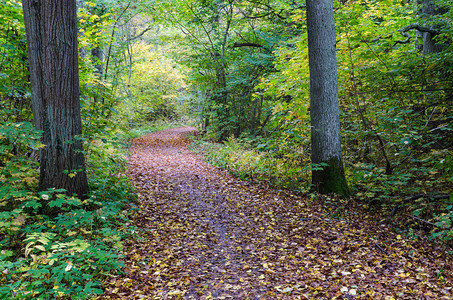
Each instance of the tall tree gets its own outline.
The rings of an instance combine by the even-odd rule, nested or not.
[[[42,131],[42,143],[46,146],[40,150],[40,181],[39,186],[42,191],[48,188],[62,188],[67,190],[68,194],[76,194],[80,197],[84,198],[88,192],[88,185],[81,139],[76,138],[82,134],[80,108],[78,66],[77,27],[76,0],[22,0],[25,22],[31,79],[32,106],[35,126],[37,130]]]
[[[314,167],[312,173],[312,182],[315,188],[321,193],[336,193],[344,196],[348,196],[348,189],[344,174],[341,149],[340,126],[338,96],[338,87],[335,30],[335,24],[332,0],[307,0],[307,21],[310,77],[310,100],[312,159],[313,164],[322,167]]]

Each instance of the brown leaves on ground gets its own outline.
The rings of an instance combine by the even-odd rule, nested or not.
[[[443,253],[432,246],[417,244],[391,232],[360,216],[346,220],[329,219],[320,206],[297,194],[239,180],[205,162],[186,148],[185,135],[194,129],[186,127],[158,132],[139,139],[133,143],[129,165],[130,175],[139,187],[139,212],[134,213],[134,225],[140,229],[137,238],[128,242],[125,248],[126,261],[125,276],[113,278],[108,282],[104,298],[109,299],[452,299],[452,266]]]

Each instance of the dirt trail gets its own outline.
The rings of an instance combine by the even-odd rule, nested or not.
[[[195,129],[188,126],[154,133],[134,141],[129,162],[129,173],[139,188],[139,212],[134,213],[134,223],[139,229],[137,238],[125,246],[126,263],[125,276],[114,278],[110,281],[104,298],[113,299],[452,299],[452,286],[451,267],[440,251],[407,241],[366,219],[358,216],[345,221],[328,218],[319,206],[294,193],[272,189],[264,184],[258,185],[241,181],[206,163],[187,149],[184,136]]]

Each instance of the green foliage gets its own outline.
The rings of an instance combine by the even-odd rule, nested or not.
[[[0,5],[0,122],[20,122],[30,120],[31,114],[31,106],[29,88],[30,88],[28,66],[28,58],[26,46],[25,29],[20,1],[13,0],[11,1],[3,1]]]
[[[339,80],[342,87],[340,93],[344,131],[344,147],[347,159],[349,179],[352,183],[357,197],[375,210],[394,206],[394,199],[400,199],[416,194],[438,195],[451,192],[451,177],[445,164],[451,155],[452,141],[448,133],[452,131],[451,122],[452,115],[447,103],[452,99],[448,88],[453,79],[451,71],[452,62],[451,51],[446,49],[442,52],[423,56],[412,43],[402,44],[397,40],[404,40],[403,36],[389,35],[410,24],[418,22],[417,7],[390,1],[368,5],[348,5],[338,13],[338,18],[340,43],[338,44],[339,52]],[[424,221],[433,223],[438,215],[449,214],[442,203],[437,203],[435,207],[425,210]],[[423,209],[423,201],[406,203],[406,210]],[[425,228],[434,233],[438,228]],[[448,25],[441,27],[448,32]],[[444,234],[451,229],[443,228]]]
[[[292,153],[286,153],[282,155],[277,154],[277,148],[274,153],[263,150],[271,148],[267,145],[263,144],[259,144],[259,140],[242,137],[238,139],[233,138],[229,138],[224,144],[212,143],[200,140],[190,146],[194,151],[201,152],[206,157],[207,161],[223,169],[226,169],[236,176],[245,180],[258,180],[267,182],[272,185],[285,187],[301,191],[308,191],[309,183],[303,181],[311,171],[310,164],[302,164],[298,161],[299,155]]]
[[[416,2],[387,1],[335,1],[339,89],[344,157],[349,184],[354,196],[366,207],[386,215],[402,199],[415,194],[426,194],[426,197],[453,193],[451,163],[453,141],[451,137],[453,114],[451,107],[453,72],[452,26],[450,21],[453,11],[451,1],[441,1],[445,13],[429,17],[419,14],[420,8]],[[288,10],[287,5],[273,0],[269,6],[288,11],[285,27],[273,18],[277,44],[272,44],[273,68],[262,68],[254,74],[257,80],[247,81],[244,76],[248,71],[246,61],[251,62],[249,54],[239,50],[227,57],[229,80],[235,88],[227,92],[234,94],[236,88],[253,87],[252,98],[263,102],[259,131],[243,130],[252,134],[252,142],[241,139],[241,135],[231,130],[238,118],[230,109],[212,100],[212,95],[221,91],[211,85],[215,80],[215,74],[206,56],[191,56],[192,80],[207,88],[201,93],[205,103],[201,116],[209,120],[206,139],[218,139],[225,128],[236,137],[227,141],[224,147],[203,145],[210,161],[230,170],[242,178],[258,178],[275,183],[306,190],[310,183],[310,126],[308,51],[304,9]],[[416,227],[431,232],[436,238],[451,241],[451,210],[447,200],[437,200],[428,210],[421,200],[404,204],[399,217],[410,214],[415,210],[424,212],[419,216],[425,221],[436,225]],[[433,26],[439,31],[434,40],[442,46],[442,51],[423,55],[419,47],[424,42],[416,36],[415,30],[408,30],[404,36],[402,29],[411,24],[423,24]],[[255,25],[254,32],[268,32],[269,25],[264,14]],[[244,25],[239,17],[232,26]],[[229,111],[228,118],[220,118],[225,111]],[[200,23],[210,14],[201,14]],[[251,42],[243,29],[245,41]],[[246,116],[247,106],[240,112]],[[246,4],[251,10],[255,4]],[[253,117],[245,117],[252,123]],[[415,223],[411,218],[407,223]]]
[[[253,96],[253,90],[262,75],[274,71],[272,63],[274,59],[273,49],[282,39],[280,33],[282,25],[274,20],[254,18],[261,14],[270,16],[273,12],[271,7],[264,7],[258,3],[254,4],[250,2],[206,1],[198,1],[162,1],[159,11],[162,22],[181,29],[184,34],[184,38],[177,36],[183,50],[174,54],[178,61],[189,68],[188,79],[191,83],[190,91],[193,95],[192,110],[196,111],[203,125],[203,130],[217,140],[226,140],[231,134],[238,136],[245,131],[255,134],[262,128],[271,109],[269,101],[274,99]]]
[[[36,189],[38,181],[37,163],[30,157],[36,154],[36,151],[43,146],[39,141],[39,134],[35,131],[30,123],[24,122],[22,123],[10,123],[0,124],[0,204],[1,209],[7,211],[18,209],[23,202],[30,196],[30,189]]]
[[[126,74],[124,81],[127,81],[127,86],[117,96],[124,100],[115,107],[126,116],[130,124],[134,127],[161,120],[167,120],[171,121],[179,118],[180,104],[178,101],[186,86],[183,80],[185,76],[181,68],[178,68],[174,61],[164,56],[157,51],[154,51],[153,46],[143,42],[139,41],[131,45],[131,59],[133,60],[129,74]]]
[[[129,140],[141,137],[147,134],[162,130],[179,127],[183,126],[187,126],[187,124],[193,122],[189,119],[187,120],[177,120],[170,122],[167,120],[162,120],[150,123],[140,127],[136,127],[128,131],[122,137],[123,140]]]
[[[123,98],[119,97],[119,92],[125,85],[118,80],[127,74],[127,52],[131,46],[131,42],[121,40],[127,31],[127,19],[134,13],[119,1],[109,1],[83,2],[78,14],[80,58],[79,65],[84,147],[90,190],[89,199],[83,200],[65,194],[65,190],[38,191],[39,163],[38,159],[39,149],[46,146],[40,143],[40,133],[33,130],[30,104],[29,79],[24,27],[20,1],[8,1],[0,3],[0,121],[0,272],[0,299],[88,299],[102,293],[102,282],[106,277],[120,273],[122,265],[120,253],[123,247],[123,241],[130,231],[123,225],[128,222],[125,207],[135,194],[123,172],[126,166],[128,142],[132,136],[124,126],[130,124],[122,121],[126,112],[121,110]],[[179,96],[176,90],[183,85],[180,69],[170,74],[165,69],[173,65],[170,61],[151,53],[153,60],[151,64],[159,67],[158,72],[150,72],[149,58],[144,49],[138,48],[141,53],[134,70],[134,78],[137,82],[134,92],[135,117],[132,122],[149,120],[165,115],[172,116],[178,112],[174,105]],[[143,108],[152,108],[148,115],[139,110]],[[105,56],[96,56],[96,50],[101,50]],[[152,79],[157,81],[152,87],[147,85]],[[146,93],[140,93],[142,88],[147,88]],[[49,216],[48,211],[59,212]],[[150,47],[137,43],[138,47]]]
[[[0,268],[3,272],[0,281],[0,298],[5,299],[40,299],[57,298],[88,299],[94,295],[102,293],[101,280],[107,276],[121,272],[122,263],[119,254],[122,247],[122,241],[127,232],[121,225],[127,220],[123,211],[125,203],[133,198],[133,192],[126,178],[120,174],[124,169],[126,161],[124,143],[116,139],[102,139],[87,144],[87,167],[89,172],[91,193],[89,198],[83,201],[64,194],[64,190],[37,191],[37,164],[32,156],[23,155],[40,147],[38,132],[34,132],[30,123],[8,123],[0,127],[0,154],[2,165],[0,172],[0,189],[2,210],[0,214]],[[43,214],[40,208],[44,206],[58,210],[59,214],[51,218]]]
[[[208,160],[244,179],[261,180],[277,185],[304,191],[309,191],[311,171],[324,166],[313,166],[310,161],[309,88],[307,39],[304,8],[287,1],[252,2],[204,1],[146,1],[125,3],[117,0],[85,1],[79,11],[80,81],[85,151],[91,192],[88,199],[83,201],[58,190],[38,191],[38,152],[42,145],[32,125],[25,33],[20,1],[13,0],[0,3],[0,272],[0,298],[34,299],[67,298],[87,299],[102,292],[101,280],[106,276],[120,273],[122,241],[128,231],[121,226],[126,222],[125,203],[134,197],[123,171],[127,160],[127,140],[170,125],[160,123],[149,125],[151,121],[176,118],[187,113],[196,115],[207,139],[225,141],[224,145],[198,141],[194,147],[205,154]],[[359,1],[335,1],[336,10],[338,69],[344,157],[350,189],[363,206],[386,214],[398,204],[402,215],[410,218],[409,230],[416,236],[420,230],[428,231],[433,239],[451,243],[452,239],[453,113],[451,108],[453,72],[453,50],[452,1],[441,1],[447,12],[427,20],[420,14],[416,1]],[[414,23],[434,25],[440,30],[435,40],[444,47],[440,52],[423,55],[415,45],[415,31],[408,31],[413,40],[406,43],[400,29]],[[404,202],[405,197],[420,193],[426,196],[411,202]],[[59,211],[55,218],[44,215],[47,208]],[[440,194],[451,195],[447,200],[433,197]],[[151,23],[150,11],[159,24]],[[183,29],[183,36],[174,28]]]

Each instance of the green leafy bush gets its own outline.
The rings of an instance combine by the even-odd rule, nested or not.
[[[38,175],[38,165],[32,153],[42,146],[39,142],[39,133],[34,131],[30,123],[8,123],[0,126],[0,155],[2,166],[0,170],[1,193],[0,232],[0,299],[42,299],[57,298],[88,299],[102,292],[102,279],[112,274],[119,274],[123,265],[121,261],[122,240],[128,233],[122,226],[126,220],[123,206],[133,198],[133,192],[126,177],[122,175],[125,166],[127,151],[123,143],[117,139],[101,138],[86,144],[87,162],[91,193],[88,199],[83,201],[73,196],[64,195],[64,190],[50,189],[39,193],[37,189]],[[43,205],[60,212],[54,217],[50,217],[42,213]]]
[[[265,181],[273,185],[281,186],[298,190],[305,191],[309,190],[310,164],[304,164],[297,159],[302,159],[300,153],[285,152],[284,155],[271,146],[260,143],[252,139],[239,139],[229,138],[224,144],[214,143],[203,141],[197,141],[191,145],[191,150],[203,153],[207,161],[221,168],[226,169],[236,176],[242,179],[258,180]],[[280,147],[286,147],[281,142]]]

